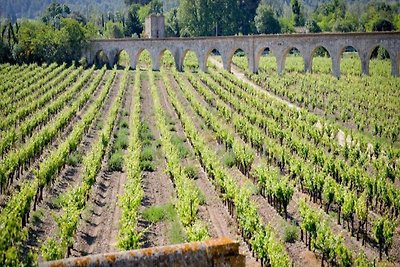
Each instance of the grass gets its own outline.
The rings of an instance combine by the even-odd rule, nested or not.
[[[76,166],[82,162],[82,155],[80,153],[76,152],[75,152],[71,154],[70,154],[67,160],[67,164],[71,166]]]
[[[176,244],[185,242],[186,238],[185,234],[179,221],[178,216],[174,207],[171,203],[159,206],[153,206],[145,210],[142,214],[143,218],[151,223],[155,223],[166,220],[168,224],[168,229],[167,233],[168,239],[170,244]]]
[[[177,148],[179,155],[180,159],[186,158],[189,154],[189,148],[188,150],[186,143],[185,145],[186,139],[178,136],[179,135],[173,134],[171,138],[171,141],[173,145]]]
[[[154,157],[154,149],[150,146],[144,146],[142,150],[141,157],[141,161],[153,161]]]
[[[142,171],[154,172],[156,168],[155,167],[153,162],[151,161],[142,161],[141,160],[140,165]]]
[[[101,121],[99,121],[96,126],[97,130],[101,130],[103,127],[103,122]]]
[[[189,165],[184,167],[184,172],[189,179],[196,179],[198,178],[198,174],[197,169],[194,165]]]
[[[32,215],[32,220],[33,224],[37,224],[37,223],[41,222],[44,215],[43,209],[40,208],[35,211],[33,211],[31,217]]]
[[[298,240],[299,236],[298,229],[298,227],[292,224],[287,224],[284,230],[284,241],[287,243],[293,243]]]
[[[120,128],[115,137],[116,138],[114,144],[114,151],[122,150],[127,149],[129,143],[128,136],[128,130],[125,128]]]
[[[108,170],[111,171],[122,171],[123,169],[123,165],[124,161],[122,152],[120,151],[119,151],[112,153],[109,160],[108,161]]]
[[[228,167],[228,168],[232,168],[235,164],[236,160],[235,161],[235,156],[233,152],[228,152],[228,154],[227,152],[223,158],[223,161],[224,165]]]
[[[167,219],[169,220],[173,218],[175,214],[176,213],[173,205],[171,204],[164,204],[166,205],[157,206],[153,206],[145,210],[142,214],[144,219],[152,223],[156,223],[162,220]]]
[[[62,207],[63,201],[63,195],[61,194],[52,198],[50,204],[51,202],[51,207],[55,209],[60,209]]]
[[[129,123],[127,119],[126,118],[122,118],[124,119],[121,119],[119,123],[119,127],[122,128],[127,129],[129,127]]]
[[[142,142],[143,147],[142,145],[141,157],[140,161],[141,169],[144,171],[151,171],[149,172],[155,171],[155,167],[153,161],[155,157],[154,154],[155,154],[154,141],[155,139],[151,132],[151,131],[147,123],[143,122],[142,122],[140,126],[140,138]]]

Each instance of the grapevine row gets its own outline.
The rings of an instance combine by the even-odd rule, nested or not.
[[[160,131],[162,147],[167,163],[167,173],[170,176],[176,190],[178,200],[175,206],[180,220],[185,229],[189,241],[200,241],[208,238],[208,231],[206,226],[202,224],[197,216],[200,200],[199,190],[193,180],[189,179],[181,167],[180,162],[179,154],[178,150],[171,140],[172,136],[167,124],[166,119],[154,81],[153,71],[149,71],[150,90],[153,98],[156,120],[158,126]]]
[[[31,97],[32,95],[39,96],[42,90],[39,90],[48,82],[55,77],[64,69],[65,69],[65,65],[61,65],[57,67],[57,64],[51,64],[50,66],[38,73],[33,74],[34,76],[29,80],[23,83],[17,84],[15,90],[16,90],[15,94],[11,95],[5,95],[0,103],[0,107],[2,110],[2,116],[7,116],[8,115],[7,111],[15,110],[28,95],[30,99],[34,99],[34,97]]]
[[[41,248],[43,256],[45,260],[54,260],[69,256],[74,243],[74,238],[81,215],[85,208],[90,196],[92,186],[96,183],[96,178],[101,169],[102,162],[111,138],[115,122],[119,113],[126,86],[128,74],[128,69],[125,69],[116,97],[111,105],[111,109],[106,116],[107,119],[98,139],[93,145],[91,149],[83,160],[83,173],[82,182],[80,185],[70,189],[63,195],[63,200],[61,204],[61,215],[55,218],[58,228],[57,236],[49,238],[46,240]],[[112,82],[116,72],[115,68],[111,77],[107,82],[106,87],[111,87]],[[88,120],[89,124],[100,114],[97,109],[97,114]]]
[[[139,231],[137,227],[139,215],[139,208],[144,195],[144,192],[141,185],[142,175],[141,164],[140,166],[142,144],[140,138],[140,127],[141,123],[140,119],[141,109],[141,103],[140,94],[141,90],[140,71],[136,71],[134,87],[135,88],[130,110],[131,118],[129,124],[130,132],[128,150],[128,154],[125,161],[125,165],[127,172],[127,181],[124,187],[124,191],[123,195],[119,197],[119,205],[121,208],[120,227],[118,237],[118,247],[119,247],[125,250],[138,249],[141,245],[142,232]]]
[[[357,239],[359,232],[363,233],[363,243],[366,235],[366,227],[368,211],[366,204],[365,198],[359,198],[357,201],[354,193],[348,191],[344,188],[337,184],[335,180],[329,177],[326,180],[324,184],[324,175],[314,175],[303,176],[304,179],[309,177],[305,183],[307,187],[311,187],[318,186],[322,192],[320,194],[326,204],[327,208],[326,212],[328,212],[330,204],[335,200],[338,202],[340,212],[342,205],[343,207],[343,217],[348,223],[351,222],[352,226],[351,234],[353,234],[353,214],[356,213],[360,222],[357,234]],[[263,173],[263,170],[258,170],[256,169],[253,175],[257,177],[258,182],[261,186],[262,192],[266,191],[268,196],[272,193],[268,190],[279,188],[279,184],[277,184],[273,181],[268,181]],[[246,122],[235,126],[235,128],[244,139],[250,141],[254,138],[250,135],[255,132],[248,127],[255,127]],[[293,173],[290,167],[292,161],[289,157],[287,160],[290,175],[293,177]],[[222,110],[226,113],[225,109],[219,108],[220,115],[224,116]],[[238,121],[234,116],[227,119],[228,120]],[[268,140],[268,138],[260,132],[259,135]],[[280,158],[275,156],[275,160],[278,161],[278,167]],[[378,222],[382,219],[378,217],[374,223]],[[273,143],[268,143],[270,149]],[[273,150],[279,150],[279,145]],[[392,222],[390,220],[383,218],[385,221]],[[285,196],[284,191],[282,191],[281,195]],[[304,166],[310,163],[303,163]],[[210,99],[209,95],[206,99]],[[338,216],[339,219],[340,214],[339,212]],[[303,192],[303,183],[302,186],[301,184]]]
[[[32,135],[34,129],[38,126],[43,124],[49,122],[52,116],[58,113],[75,95],[81,88],[87,82],[94,72],[94,68],[92,68],[84,74],[81,79],[66,91],[50,104],[41,112],[33,115],[29,119],[18,125],[18,127],[10,129],[0,141],[0,157],[4,158],[3,157],[8,150],[12,148],[15,143],[20,142],[25,142],[26,136]]]
[[[242,236],[249,245],[259,259],[264,263],[274,266],[290,266],[291,262],[282,244],[277,240],[271,227],[263,225],[261,218],[254,203],[250,200],[251,194],[248,190],[240,189],[233,178],[229,173],[222,165],[216,153],[208,147],[205,141],[201,136],[183,107],[177,98],[169,82],[165,80],[166,89],[172,103],[181,121],[185,131],[195,150],[196,155],[200,158],[200,162],[205,171],[214,184],[221,193],[228,206],[228,209],[231,215],[236,214],[235,216],[241,230]],[[257,240],[263,241],[257,244]]]
[[[0,122],[0,130],[3,131],[7,130],[10,126],[14,125],[18,125],[21,121],[33,112],[44,105],[46,103],[54,99],[56,95],[63,91],[65,88],[73,83],[81,72],[82,72],[83,68],[75,69],[67,78],[66,76],[67,72],[62,76],[58,76],[57,79],[53,80],[44,87],[53,88],[47,91],[42,97],[33,101],[25,103],[26,105],[22,106],[13,113],[8,115],[5,120]],[[72,71],[74,68],[72,65],[68,70],[68,72]]]
[[[104,68],[95,79],[88,89],[69,107],[60,114],[54,119],[54,123],[46,125],[23,145],[15,150],[10,152],[5,159],[0,162],[0,192],[3,192],[8,185],[13,183],[14,177],[19,178],[23,171],[30,166],[32,161],[42,153],[44,148],[56,138],[59,133],[69,122],[75,115],[78,110],[88,101],[102,79],[105,72]],[[77,83],[75,87],[80,88],[85,84]]]
[[[108,79],[99,96],[94,103],[90,106],[82,119],[77,124],[64,142],[41,163],[37,172],[36,170],[34,180],[21,183],[19,192],[12,196],[11,200],[7,204],[0,214],[1,241],[0,244],[0,264],[20,265],[25,261],[32,261],[30,254],[25,259],[22,255],[21,244],[27,239],[27,230],[25,226],[28,221],[31,206],[33,201],[33,209],[35,210],[38,199],[41,197],[43,188],[46,183],[46,178],[50,179],[59,172],[65,163],[69,153],[76,149],[85,132],[86,132],[96,116],[106,97],[111,86],[115,73],[115,71]],[[99,76],[103,76],[105,69],[103,71]]]

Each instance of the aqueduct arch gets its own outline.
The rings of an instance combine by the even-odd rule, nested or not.
[[[153,70],[159,70],[162,52],[169,49],[174,57],[176,67],[180,72],[183,68],[183,60],[188,50],[195,52],[198,58],[200,70],[207,71],[207,59],[210,52],[215,49],[221,53],[224,69],[230,70],[233,53],[239,48],[247,54],[250,71],[258,72],[259,61],[263,51],[267,47],[273,52],[277,62],[277,70],[280,74],[284,71],[286,53],[294,46],[300,51],[303,58],[305,71],[312,71],[312,60],[315,49],[322,46],[329,52],[332,62],[332,74],[340,78],[340,63],[342,51],[345,47],[351,46],[358,50],[361,63],[362,74],[369,75],[369,62],[371,51],[378,45],[383,47],[389,52],[392,66],[391,71],[393,76],[399,76],[400,52],[400,32],[377,32],[375,33],[335,33],[299,34],[243,36],[207,37],[185,38],[143,39],[134,39],[130,38],[122,39],[95,40],[91,42],[86,54],[89,63],[93,64],[97,51],[103,50],[113,66],[118,51],[125,50],[129,54],[132,68],[136,68],[137,56],[142,50],[147,49],[151,54]]]

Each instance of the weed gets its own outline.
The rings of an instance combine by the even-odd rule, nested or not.
[[[298,227],[292,224],[287,224],[284,230],[284,241],[288,243],[293,243],[297,240],[298,240],[299,235],[298,232]]]
[[[140,162],[141,170],[144,171],[152,172],[155,171],[155,167],[152,161],[149,161],[145,160]]]
[[[129,142],[127,133],[124,131],[119,131],[116,138],[114,145],[114,151],[123,150],[123,149],[127,149]]]
[[[63,201],[63,196],[61,195],[60,195],[53,197],[51,200],[51,208],[56,209],[60,209],[62,207]]]
[[[32,212],[32,220],[33,224],[37,224],[37,223],[41,222],[42,218],[43,218],[44,214],[43,210],[39,208],[40,209],[35,210],[37,211]]]
[[[192,179],[196,179],[198,178],[197,175],[198,175],[196,167],[192,165],[189,165],[184,167],[184,172],[188,178]]]
[[[102,130],[103,128],[103,121],[99,121],[96,126],[97,130]]]
[[[146,147],[143,147],[141,155],[141,161],[151,161],[149,162],[153,161],[154,157],[154,152],[153,148],[149,146],[144,146]]]
[[[125,118],[124,118],[120,120],[119,127],[122,128],[127,129],[129,126],[128,120]]]
[[[236,159],[235,161],[235,156],[233,152],[228,152],[224,157],[223,159],[224,165],[230,168],[231,168],[235,165]]]
[[[67,164],[71,166],[76,166],[82,162],[82,155],[80,153],[76,152],[75,152],[71,154],[70,154],[67,160]]]
[[[187,157],[189,153],[189,151],[185,143],[186,139],[187,138],[182,138],[176,135],[172,135],[171,141],[174,146],[178,149],[179,156],[181,159]]]
[[[108,170],[111,171],[122,171],[123,169],[123,161],[124,163],[123,154],[120,152],[116,152],[114,153],[113,153],[108,161]]]
[[[172,204],[164,204],[166,205],[157,206],[153,206],[148,208],[144,211],[143,211],[142,215],[145,220],[151,222],[151,223],[155,223],[165,219],[169,220],[173,218],[176,214],[174,207]]]

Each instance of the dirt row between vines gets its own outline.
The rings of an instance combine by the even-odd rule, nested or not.
[[[166,166],[166,162],[160,147],[157,146],[154,155],[153,161],[155,168],[154,172],[148,171],[142,171],[142,187],[144,191],[144,196],[141,204],[140,211],[142,212],[148,208],[155,206],[161,206],[173,203],[176,198],[171,180],[168,177],[165,172]],[[156,120],[154,110],[154,105],[150,91],[147,73],[143,72],[141,74],[141,93],[142,105],[141,122],[147,124],[154,138],[153,142],[153,146],[160,141],[160,133],[156,124]],[[147,229],[144,238],[144,247],[161,246],[168,245],[168,232],[170,225],[164,220],[162,220],[152,224],[142,218],[139,222],[141,230]]]
[[[101,168],[92,187],[90,200],[89,200],[83,217],[78,226],[72,256],[82,256],[110,252],[114,252],[118,250],[116,246],[118,231],[118,223],[120,215],[120,210],[118,206],[118,195],[123,193],[123,186],[126,180],[126,172],[112,172],[108,170],[108,161],[114,140],[114,136],[117,130],[117,126],[119,121],[123,115],[123,110],[128,110],[131,102],[133,87],[129,84],[127,84],[119,113],[114,123],[114,127],[111,136],[110,142],[107,148],[103,159]],[[119,89],[123,72],[118,72],[113,85],[112,92],[112,98],[114,99]],[[107,109],[102,112],[102,123],[107,120],[106,116],[111,108],[111,102]]]

